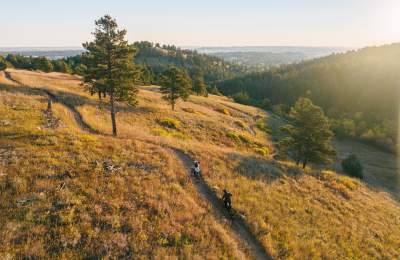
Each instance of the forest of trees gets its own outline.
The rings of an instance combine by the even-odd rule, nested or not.
[[[287,115],[289,109],[299,97],[306,97],[323,108],[329,117],[336,136],[358,139],[375,145],[392,152],[396,152],[398,106],[399,100],[400,68],[399,64],[400,56],[400,43],[378,47],[370,47],[355,51],[351,51],[344,54],[336,54],[321,58],[285,66],[261,73],[254,73],[221,82],[217,87],[223,94],[233,96],[237,102],[259,105],[264,104],[271,104],[276,113]]]
[[[243,67],[226,62],[219,58],[197,53],[196,51],[184,50],[172,45],[162,45],[149,42],[136,42],[132,44],[135,49],[135,56],[133,61],[141,71],[139,81],[142,84],[158,84],[164,72],[173,67],[175,67],[186,70],[190,77],[196,82],[204,82],[208,93],[217,93],[216,85],[220,82],[243,74],[247,71]],[[74,56],[61,59],[52,60],[45,57],[39,57],[25,56],[18,54],[9,54],[0,58],[0,63],[7,67],[31,70],[40,70],[46,72],[57,71],[55,72],[72,73],[82,75],[86,68],[81,59],[81,55]]]
[[[185,69],[193,79],[194,75],[202,74],[205,82],[209,89],[209,90],[216,86],[217,83],[234,77],[242,74],[245,72],[243,67],[226,62],[219,58],[189,50],[184,50],[172,45],[161,45],[143,41],[145,42],[135,42],[134,45],[138,51],[135,57],[136,63],[151,69],[152,75],[157,79],[165,71],[172,66]]]

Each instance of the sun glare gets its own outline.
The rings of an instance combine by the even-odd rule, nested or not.
[[[378,23],[380,28],[379,29],[386,39],[383,40],[396,41],[400,40],[400,1],[390,1],[389,3],[385,4],[382,8],[379,13],[379,21]]]

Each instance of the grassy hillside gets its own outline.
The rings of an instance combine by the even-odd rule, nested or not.
[[[394,44],[377,47],[369,47],[356,51],[352,51],[342,54],[336,54],[321,58],[286,66],[263,73],[256,73],[223,82],[219,86],[219,90],[226,94],[232,95],[242,91],[247,92],[252,99],[269,99],[274,105],[283,104],[283,112],[296,101],[299,97],[304,96],[311,98],[313,102],[322,107],[333,120],[334,129],[337,135],[343,137],[348,137],[374,144],[388,151],[396,152],[397,134],[398,102],[400,78],[398,73],[400,66],[400,44]]]
[[[252,258],[254,253],[234,231],[230,221],[218,214],[213,206],[199,194],[195,184],[188,176],[186,166],[172,149],[178,149],[201,162],[204,180],[218,196],[222,196],[222,189],[226,187],[233,193],[233,206],[243,217],[246,224],[268,253],[276,258],[400,258],[400,205],[386,193],[371,189],[364,183],[332,172],[309,169],[303,171],[289,162],[272,160],[274,148],[269,136],[271,116],[256,108],[237,104],[226,98],[212,95],[208,98],[193,96],[186,102],[178,103],[177,111],[171,111],[168,105],[161,100],[157,87],[144,87],[140,90],[138,107],[132,109],[119,104],[117,117],[120,136],[114,139],[109,135],[111,125],[107,108],[85,92],[77,77],[63,74],[8,70],[8,77],[0,74],[0,190],[2,198],[0,216],[0,258],[47,257],[129,257],[136,256],[161,258],[167,255],[183,258]],[[89,126],[102,134],[91,134],[81,129],[70,110],[64,104],[75,108]],[[44,112],[48,98],[45,91],[49,91],[61,101],[53,104],[54,115]],[[106,165],[116,165],[116,172],[105,169]]]

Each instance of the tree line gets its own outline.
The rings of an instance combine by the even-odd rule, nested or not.
[[[331,121],[333,130],[338,137],[351,138],[370,143],[388,151],[395,152],[397,140],[397,127],[399,87],[400,77],[399,70],[400,44],[385,45],[387,46],[365,48],[357,51],[352,51],[342,54],[334,54],[330,56],[272,69],[266,72],[252,73],[223,81],[218,84],[218,90],[224,94],[232,96],[237,102],[251,104],[273,110],[280,115],[287,116],[291,107],[299,97],[306,97],[325,110]]]
[[[140,72],[138,79],[142,85],[158,84],[162,81],[163,73],[172,67],[176,67],[185,71],[193,82],[202,82],[206,85],[206,89],[208,93],[218,94],[219,93],[216,87],[218,83],[224,80],[233,78],[239,75],[243,75],[247,70],[243,67],[226,62],[219,58],[203,54],[199,54],[197,51],[183,50],[173,45],[161,45],[157,43],[142,41],[131,44],[134,50],[132,60]],[[61,59],[51,59],[44,57],[38,57],[26,56],[18,54],[9,54],[4,57],[0,57],[0,66],[14,68],[32,70],[40,70],[46,72],[59,72],[75,74],[83,76],[86,67],[82,60],[82,55],[78,55]],[[200,83],[200,86],[204,85]]]

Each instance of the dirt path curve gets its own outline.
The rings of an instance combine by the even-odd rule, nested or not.
[[[196,180],[191,176],[193,182],[202,196],[208,200],[219,215],[229,220],[231,225],[230,226],[236,234],[247,246],[251,251],[256,259],[272,259],[272,258],[258,240],[251,232],[244,221],[237,217],[232,220],[228,212],[224,208],[220,200],[208,185],[202,180]],[[78,110],[72,105],[65,102],[49,90],[41,88],[35,88],[37,89],[45,94],[55,102],[57,102],[67,107],[74,116],[75,121],[82,130],[97,135],[104,135],[86,123]],[[177,156],[188,171],[191,168],[193,161],[189,156],[182,151],[178,149],[170,147],[165,147],[172,150]],[[10,73],[5,71],[6,78],[22,86],[27,86],[20,82],[14,79]]]
[[[260,242],[252,233],[249,229],[245,221],[236,216],[232,221],[231,217],[223,206],[220,200],[212,189],[201,179],[199,180],[194,178],[190,173],[190,169],[193,164],[193,160],[187,154],[180,150],[175,148],[171,148],[175,153],[185,167],[187,168],[192,180],[196,187],[199,193],[206,199],[210,202],[217,214],[229,220],[231,228],[236,234],[247,246],[251,251],[256,259],[272,259],[272,258],[265,249]]]
[[[63,105],[68,108],[73,115],[76,122],[81,129],[92,134],[101,135],[105,135],[93,128],[88,124],[85,122],[82,116],[79,111],[75,108],[75,106],[69,104],[60,99],[54,94],[50,91],[46,89],[40,89],[45,93],[55,102],[57,102]]]
[[[48,89],[40,88],[36,87],[37,90],[42,92],[46,95],[54,102],[60,103],[61,104],[68,108],[68,109],[73,115],[76,122],[81,129],[92,134],[101,135],[105,135],[93,128],[88,124],[85,122],[82,116],[78,110],[72,105],[65,102],[49,90]],[[13,78],[10,72],[4,71],[5,73],[5,77],[9,80],[21,86],[23,86],[30,87],[28,86],[27,86],[21,82]]]

